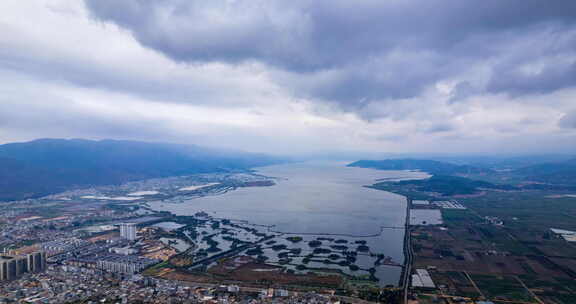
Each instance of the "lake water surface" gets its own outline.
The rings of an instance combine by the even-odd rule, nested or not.
[[[362,187],[375,183],[377,179],[417,179],[429,177],[426,173],[403,171],[382,171],[370,169],[346,167],[346,163],[334,162],[307,162],[287,164],[258,168],[257,173],[277,178],[275,186],[242,188],[219,195],[191,199],[183,203],[149,202],[151,209],[169,211],[178,215],[190,215],[200,211],[204,211],[215,217],[243,220],[256,224],[269,225],[273,231],[298,234],[333,234],[351,237],[370,237],[369,244],[373,251],[380,252],[391,257],[398,263],[403,263],[403,242],[406,211],[406,199],[402,196],[383,191]],[[398,269],[388,270],[382,267],[380,276],[381,280],[394,284],[400,272]]]

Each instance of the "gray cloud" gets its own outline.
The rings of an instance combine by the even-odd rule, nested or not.
[[[340,0],[325,2],[308,0],[286,1],[201,1],[179,0],[157,1],[126,0],[120,2],[112,0],[84,0],[95,19],[113,22],[130,31],[141,44],[157,51],[179,62],[202,62],[221,61],[231,63],[258,61],[292,74],[274,80],[294,91],[296,96],[310,97],[335,102],[348,112],[362,108],[366,101],[414,97],[438,81],[461,76],[472,66],[486,66],[493,71],[486,88],[487,92],[520,94],[543,93],[574,86],[574,63],[550,62],[538,75],[523,75],[517,71],[524,62],[537,60],[552,53],[576,56],[572,43],[560,43],[555,50],[535,54],[523,47],[531,44],[556,46],[561,39],[575,40],[576,2],[571,0],[556,1],[552,4],[536,0],[501,1],[491,0],[471,4],[456,0],[444,1],[348,1]]]
[[[539,94],[546,93],[569,87],[574,87],[576,84],[576,60],[572,63],[557,65],[547,65],[540,71],[533,73],[522,72],[517,67],[500,67],[496,69],[496,73],[497,77],[492,78],[487,88],[490,92],[500,93],[503,92],[515,95],[525,95],[533,93]]]
[[[560,119],[558,124],[559,124],[560,127],[570,129],[576,129],[576,111],[573,111],[566,114]]]
[[[481,88],[479,88],[471,83],[467,81],[463,81],[456,84],[456,85],[451,93],[451,98],[450,96],[449,102],[452,103],[458,102],[464,100],[469,97],[473,96],[477,94],[481,94],[482,92]]]
[[[254,81],[231,75],[222,75],[219,81],[227,86],[227,91],[211,86],[215,80],[200,76],[203,74],[195,70],[185,74],[180,70],[161,68],[151,71],[150,67],[142,66],[138,69],[120,68],[111,63],[102,63],[97,58],[87,57],[75,57],[68,54],[56,54],[52,56],[46,56],[46,49],[0,47],[0,68],[6,71],[21,73],[23,72],[45,81],[70,83],[75,86],[115,91],[129,94],[140,98],[180,103],[234,106],[238,104],[238,99],[244,96],[253,94],[257,87],[246,89],[246,84]],[[205,69],[204,74],[219,72]]]
[[[283,86],[292,88],[293,94],[309,98],[319,98],[325,100],[337,102],[345,110],[358,112],[370,102],[386,99],[401,99],[419,96],[426,87],[437,80],[455,71],[456,64],[451,65],[447,58],[434,53],[408,52],[385,54],[380,57],[375,57],[335,69],[306,73],[290,73],[288,77],[275,77],[275,80]]]
[[[505,2],[494,0],[485,1],[472,5],[455,0],[447,1],[375,1],[367,0],[351,2],[340,0],[325,2],[308,0],[290,1],[194,1],[184,0],[152,1],[130,0],[120,2],[112,0],[84,0],[88,7],[97,19],[114,22],[131,31],[141,43],[164,53],[171,58],[182,61],[220,60],[234,62],[245,60],[260,60],[293,69],[314,69],[335,67],[346,63],[358,61],[358,56],[370,57],[395,48],[444,50],[460,46],[459,43],[467,42],[470,36],[499,31],[513,30],[538,23],[551,22],[559,24],[573,24],[576,8],[576,4],[569,0],[558,1],[553,5],[545,4],[538,0],[510,1]]]
[[[451,131],[455,129],[455,127],[449,124],[445,123],[439,123],[432,126],[425,130],[426,133],[441,133]]]

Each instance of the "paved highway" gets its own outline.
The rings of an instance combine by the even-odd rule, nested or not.
[[[405,262],[403,274],[402,283],[404,298],[404,303],[407,304],[408,302],[408,290],[410,282],[412,263],[413,259],[413,255],[411,243],[410,222],[410,216],[411,200],[407,198],[407,207],[406,214],[405,231],[404,246],[405,258]]]

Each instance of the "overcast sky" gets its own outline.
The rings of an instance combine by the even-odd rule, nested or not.
[[[576,152],[576,0],[491,0],[473,1],[451,0],[209,0],[0,0],[0,143],[51,137],[112,138],[199,144],[282,154],[332,151],[491,153]]]

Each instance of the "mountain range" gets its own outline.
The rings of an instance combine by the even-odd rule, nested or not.
[[[227,172],[245,170],[255,167],[279,163],[285,160],[267,155],[209,148],[192,145],[188,145],[112,140],[102,140],[98,141],[79,139],[41,139],[29,142],[0,145],[0,201],[34,198],[79,187],[115,184],[142,179],[212,172]]]

